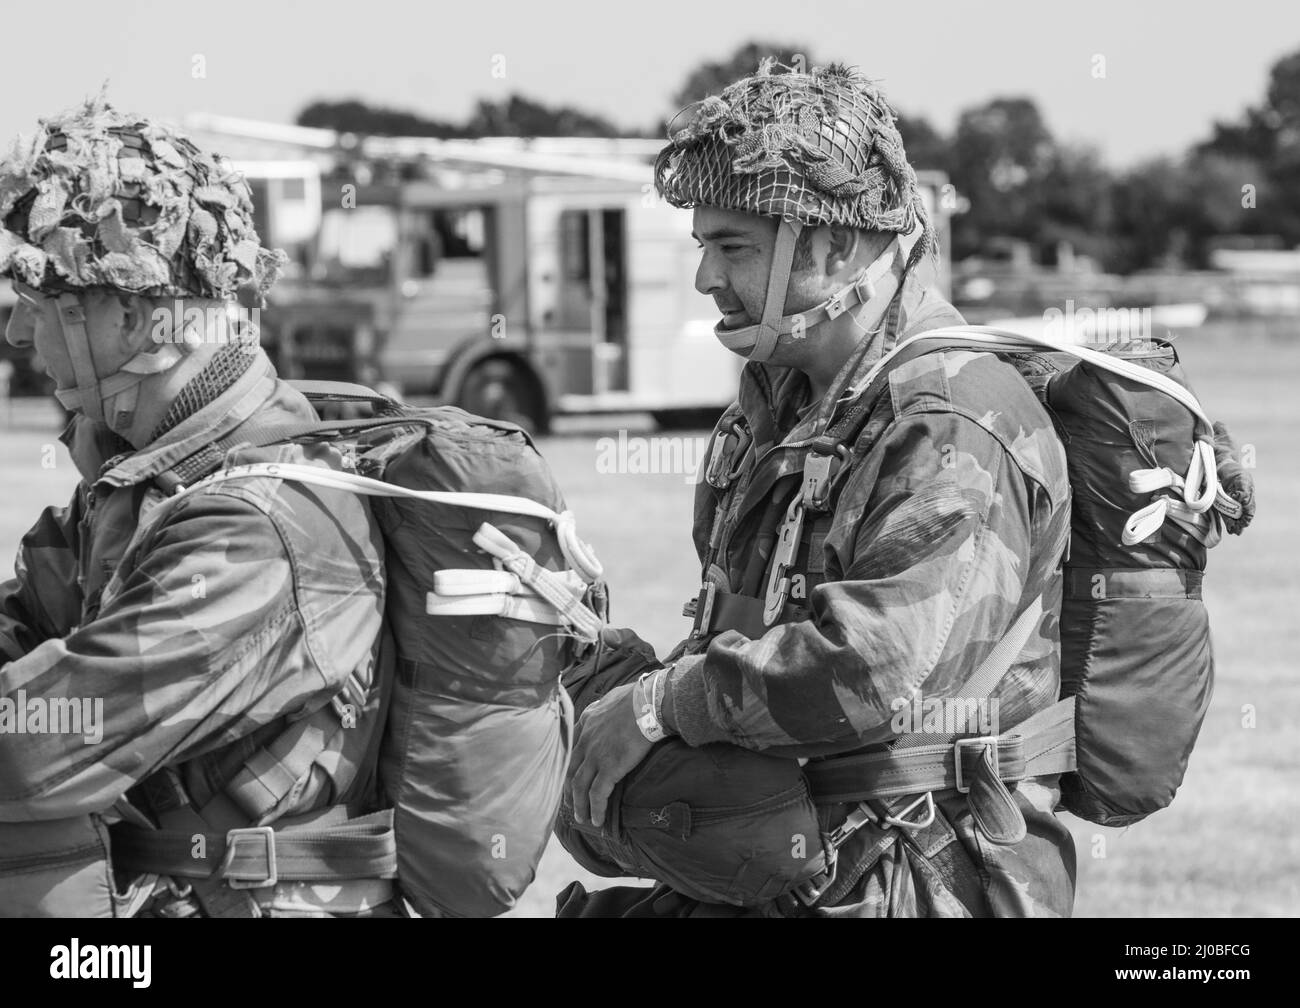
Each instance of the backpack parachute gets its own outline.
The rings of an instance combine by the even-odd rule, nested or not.
[[[1067,445],[1067,460],[1073,492],[1071,541],[1061,615],[1062,695],[1076,697],[1076,749],[1079,769],[1062,777],[1063,806],[1081,817],[1106,826],[1126,826],[1169,804],[1181,782],[1213,692],[1214,668],[1208,614],[1200,593],[1207,552],[1222,535],[1214,501],[1214,458],[1197,437],[1197,416],[1164,393],[1086,362],[1073,362],[1048,380],[1044,393]],[[1113,353],[1186,385],[1171,345],[1131,345]],[[1173,480],[1199,468],[1202,479]]]
[[[573,713],[559,676],[599,634],[605,602],[599,563],[577,536],[559,489],[528,435],[513,424],[474,416],[454,407],[414,410],[354,386],[295,382],[314,401],[374,401],[380,413],[375,419],[323,421],[259,433],[257,443],[330,437],[350,445],[352,473],[278,463],[268,474],[368,495],[385,543],[386,599],[385,642],[397,675],[377,762],[379,782],[394,810],[398,884],[405,899],[420,915],[483,916],[507,911],[532,881],[559,807],[571,744]],[[216,472],[210,479],[237,478],[246,470],[262,475],[267,464]]]
[[[1064,345],[981,327],[955,327],[927,332],[912,342],[935,340],[1010,357],[1051,412],[1065,446],[1072,493],[1071,540],[1066,562],[1060,629],[1062,698],[1075,698],[1076,770],[1062,775],[1062,807],[1081,817],[1105,826],[1127,826],[1168,805],[1181,783],[1212,694],[1214,667],[1208,615],[1200,594],[1208,550],[1219,541],[1225,522],[1240,532],[1242,504],[1223,490],[1216,471],[1232,464],[1185,379],[1172,344],[1162,340],[1134,341],[1105,349]]]

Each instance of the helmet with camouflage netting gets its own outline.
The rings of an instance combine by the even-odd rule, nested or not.
[[[288,257],[262,247],[254,226],[250,187],[226,160],[203,153],[186,138],[160,125],[117,113],[101,95],[70,114],[42,121],[34,137],[17,141],[0,166],[0,276],[14,278],[49,296],[95,288],[160,297],[192,297],[232,300],[246,287],[259,302],[275,281]]]
[[[813,68],[807,73],[796,72],[769,59],[762,62],[756,73],[681,111],[669,125],[669,140],[653,166],[656,189],[671,205],[682,208],[709,206],[778,218],[791,227],[779,228],[770,289],[783,293],[789,270],[778,276],[783,244],[788,256],[800,228],[829,225],[908,235],[919,229],[906,265],[909,270],[935,248],[935,237],[913,168],[908,163],[893,111],[879,89],[864,74],[840,65]],[[770,353],[777,336],[790,332],[789,318],[782,321],[770,295],[756,348],[744,355],[760,360]],[[849,304],[838,296],[829,300],[837,314],[854,303],[854,289],[846,288]],[[721,339],[740,353],[736,333],[717,332]]]
[[[0,274],[58,303],[58,319],[76,383],[54,392],[67,409],[79,409],[95,420],[112,419],[121,430],[135,413],[140,383],[149,375],[172,368],[182,355],[172,342],[148,344],[111,374],[102,374],[91,346],[84,297],[93,293],[226,301],[228,316],[239,302],[260,304],[288,259],[283,252],[264,249],[254,226],[251,193],[245,180],[224,160],[202,152],[187,139],[163,126],[116,112],[101,95],[68,115],[41,121],[34,138],[17,140],[10,155],[0,162]],[[219,394],[252,365],[255,327],[247,327],[236,342],[220,342],[206,366],[189,381],[179,401],[190,411]]]

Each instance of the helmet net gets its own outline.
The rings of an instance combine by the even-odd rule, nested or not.
[[[654,167],[656,189],[671,205],[683,208],[705,205],[797,221],[807,226],[834,225],[906,234],[921,226],[908,265],[934,248],[935,237],[892,110],[881,91],[862,74],[838,64],[798,74],[769,58],[761,63],[756,73],[681,111],[669,126],[670,143],[661,150]]]
[[[225,159],[203,153],[185,137],[163,126],[117,113],[101,95],[74,112],[42,122],[31,140],[20,138],[0,165],[0,276],[16,278],[45,293],[54,294],[97,288],[154,296],[234,299],[241,288],[253,288],[259,300],[273,285],[288,258],[282,252],[263,249],[254,226],[250,187]]]

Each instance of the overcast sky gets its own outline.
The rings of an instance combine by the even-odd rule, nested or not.
[[[356,97],[441,118],[462,119],[479,97],[500,98],[514,91],[542,100],[587,108],[623,125],[646,125],[669,113],[669,96],[700,61],[722,58],[747,39],[803,42],[817,59],[849,61],[881,81],[895,106],[949,131],[962,108],[997,95],[1026,94],[1036,99],[1056,137],[1096,143],[1112,167],[1180,149],[1207,134],[1212,119],[1233,117],[1262,96],[1268,67],[1278,57],[1300,47],[1300,1],[1235,0],[1230,4],[1088,0],[1064,7],[1050,2],[864,2],[860,0],[669,0],[665,2],[447,2],[230,0],[197,4],[136,0],[7,0],[0,26],[0,142],[33,127],[36,118],[68,107],[109,79],[111,96],[119,109],[170,119],[195,111],[287,122],[311,99]],[[1094,77],[1097,56],[1104,57],[1105,78]]]

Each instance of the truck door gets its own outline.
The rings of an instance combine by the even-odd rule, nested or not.
[[[558,273],[554,306],[547,328],[553,331],[547,343],[563,357],[563,392],[567,394],[600,395],[628,390],[627,315],[627,265],[624,214],[622,209],[569,208],[560,212],[558,232]]]

